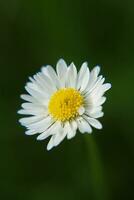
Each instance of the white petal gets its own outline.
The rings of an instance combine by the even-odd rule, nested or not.
[[[65,125],[68,130],[67,133],[67,139],[70,139],[70,134],[72,137],[73,132],[72,128],[70,124],[71,123],[67,121]]]
[[[46,93],[42,94],[44,93],[40,93],[40,92],[28,87],[29,86],[25,86],[25,88],[30,95],[34,97],[37,101],[42,102],[43,102],[44,99],[48,99],[48,95]]]
[[[54,123],[49,115],[48,117],[47,117],[40,121],[29,125],[28,126],[29,129],[37,130],[38,133],[41,133],[47,130],[48,128],[49,127]]]
[[[47,144],[47,149],[48,151],[52,149],[54,146],[54,137],[53,135],[49,141],[48,146]]]
[[[49,77],[40,72],[35,75],[34,76],[35,80],[39,82],[37,83],[41,83],[40,84],[44,90],[45,93],[45,91],[48,92],[48,94],[52,94],[52,92],[55,92],[57,90],[54,83],[53,82]]]
[[[22,109],[18,111],[18,114],[29,115],[44,115],[42,114],[46,112],[42,109],[37,109],[31,110],[33,109],[28,109],[24,110],[26,109]]]
[[[68,87],[75,88],[76,87],[77,75],[77,71],[75,66],[74,63],[71,63],[69,67],[68,68],[68,72],[66,73],[68,73],[66,82],[66,86]]]
[[[96,106],[100,106],[101,105],[106,101],[106,97],[102,96],[104,97],[101,97],[101,98],[96,101],[98,102],[95,102]]]
[[[66,78],[67,74],[67,65],[63,59],[60,59],[57,64],[56,66],[56,70],[60,81],[61,86],[64,87],[65,87]]]
[[[96,77],[99,75],[100,71],[100,65],[99,67],[98,65],[94,67],[92,71],[93,71],[93,74],[94,72]]]
[[[94,67],[90,74],[89,82],[88,82],[86,90],[88,91],[92,89],[92,88],[96,82],[97,81],[97,77],[100,71],[100,67],[99,66],[95,66],[97,67]]]
[[[89,95],[95,91],[96,89],[100,88],[105,80],[106,79],[102,77],[104,76],[99,76],[96,81],[96,83],[95,81],[92,87],[89,87],[89,91],[87,88],[86,91],[86,95],[88,98],[88,94]]]
[[[90,115],[95,113],[98,112],[102,111],[102,106],[97,106],[99,107],[93,106],[89,107],[91,106],[87,107],[86,106],[85,113],[88,114],[90,117]]]
[[[40,77],[39,79],[38,74],[37,74],[33,76],[35,78],[29,77],[29,78],[31,82],[27,82],[27,84],[26,84],[28,87],[33,89],[42,93],[43,89],[44,89],[43,85],[40,81]]]
[[[56,122],[51,126],[44,132],[40,134],[37,138],[37,140],[43,140],[47,138],[49,136],[55,134],[57,134],[61,127],[61,123],[60,122]]]
[[[38,92],[39,92],[47,97],[49,97],[53,91],[51,88],[51,90],[49,89],[48,88],[46,84],[45,85],[44,80],[43,82],[38,72],[37,74],[33,76],[34,78],[34,79],[30,77],[29,79],[33,82],[27,82],[26,86]]]
[[[27,117],[19,119],[19,121],[23,126],[24,124],[24,126],[29,124],[34,123],[43,119],[43,116],[33,116],[31,117]]]
[[[54,142],[54,146],[57,146],[63,141],[67,134],[67,129],[63,128],[60,130],[59,131],[59,132],[53,136]]]
[[[22,108],[26,109],[30,109],[33,110],[38,109],[47,110],[47,107],[42,105],[31,103],[22,103],[21,107],[22,105]]]
[[[34,135],[38,133],[36,130],[30,130],[32,129],[25,131],[25,134],[28,135]]]
[[[90,95],[92,96],[90,97],[94,100],[95,104],[104,94],[109,88],[110,90],[111,84],[107,83],[106,83],[102,85],[100,85],[93,90]]]
[[[77,89],[79,90],[80,88],[81,91],[85,90],[86,87],[88,83],[90,74],[87,62],[84,62],[82,65],[78,74],[77,83]]]
[[[86,120],[81,117],[77,119],[78,128],[81,133],[86,133],[84,132],[91,133],[92,131],[91,126],[89,124]]]
[[[97,129],[102,129],[102,124],[96,119],[85,116],[84,116],[86,119],[91,125],[92,126],[96,128]]]
[[[42,72],[50,78],[53,82],[57,88],[58,90],[61,86],[59,80],[55,71],[50,65],[45,66],[47,67],[42,67]]]
[[[102,112],[98,112],[90,114],[90,117],[95,118],[99,118],[104,116],[104,113]]]
[[[109,83],[105,83],[104,85],[103,83],[102,89],[103,87],[103,92],[105,92],[111,88],[111,84]]]
[[[97,107],[101,105],[106,101],[106,97],[102,97],[101,95],[98,94],[98,96],[96,92],[96,95],[91,94],[86,97],[85,100],[86,105],[96,106]]]
[[[47,150],[49,150],[53,148],[53,147],[58,145],[62,142],[66,135],[67,134],[63,128],[61,128],[58,133],[52,136],[47,146]]]
[[[77,125],[76,121],[73,120],[73,122],[72,120],[69,124],[69,121],[67,125],[68,125],[67,129],[68,127],[67,138],[67,139],[71,139],[76,135]]]
[[[37,140],[44,140],[50,136],[52,135],[49,129],[51,128],[48,128],[45,132],[41,133],[37,138]]]
[[[33,103],[38,103],[38,101],[33,97],[29,95],[25,94],[24,94],[20,96],[23,100]]]

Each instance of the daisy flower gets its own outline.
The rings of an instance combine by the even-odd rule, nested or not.
[[[94,67],[90,73],[87,62],[84,62],[78,72],[73,62],[68,67],[64,60],[60,59],[57,63],[56,67],[56,71],[49,65],[42,67],[41,72],[38,72],[35,76],[28,78],[31,80],[26,84],[25,88],[28,93],[21,95],[21,98],[27,102],[22,103],[22,109],[17,112],[20,114],[27,115],[27,117],[22,118],[18,121],[27,128],[26,134],[29,135],[39,134],[36,140],[43,140],[50,136],[51,137],[47,146],[47,151],[58,145],[66,136],[68,140],[72,138],[76,135],[77,129],[82,133],[92,133],[92,127],[98,129],[102,129],[102,124],[97,120],[105,114],[102,111],[102,105],[107,98],[103,96],[106,91],[111,88],[111,83],[104,83],[105,79],[102,75],[99,75],[100,70],[99,66]]]

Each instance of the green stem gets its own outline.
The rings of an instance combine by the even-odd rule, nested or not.
[[[99,150],[97,145],[92,135],[91,136],[87,135],[85,135],[85,138],[88,151],[88,165],[90,173],[89,173],[90,175],[89,180],[91,181],[92,191],[93,189],[93,194],[95,198],[95,200],[104,200],[108,199],[108,194],[105,181],[103,166],[101,160]]]

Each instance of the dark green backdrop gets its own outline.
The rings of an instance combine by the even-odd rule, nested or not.
[[[134,82],[134,0],[123,1],[119,0],[59,0],[55,1],[47,0],[0,0],[0,99],[0,175],[0,200],[6,200],[10,199],[19,200],[72,200],[76,199],[105,200],[134,199],[134,145],[133,100],[134,94],[133,90]],[[39,71],[41,66],[47,64],[55,65],[57,60],[62,57],[69,63],[72,61],[79,67],[83,61],[88,61],[90,68],[97,64],[102,66],[101,71],[106,77],[106,81],[112,83],[112,88],[107,94],[107,101],[104,107],[105,116],[101,120],[104,127],[101,131],[94,130],[93,135],[82,135],[78,133],[76,137],[69,141],[65,140],[61,145],[49,152],[46,151],[46,145],[48,141],[37,142],[35,137],[29,137],[24,134],[25,128],[21,127],[18,121],[19,117],[16,113],[20,106],[21,102],[19,95],[24,92],[24,86],[29,76]]]

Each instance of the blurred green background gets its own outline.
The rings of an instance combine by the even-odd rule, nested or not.
[[[0,0],[0,67],[1,71],[0,80],[0,110],[1,114],[0,119],[1,130],[0,139],[0,199],[5,200],[9,199],[20,200],[67,200],[82,199],[99,200],[134,199],[134,137],[133,116],[134,56],[134,0],[125,1],[119,0],[60,0],[54,1],[42,0]],[[24,134],[25,130],[18,122],[19,117],[16,113],[20,107],[21,101],[19,95],[24,92],[24,86],[29,76],[39,71],[41,66],[47,64],[55,65],[57,61],[61,57],[65,59],[69,65],[72,60],[79,67],[83,61],[88,61],[90,69],[97,64],[103,67],[101,69],[102,74],[106,77],[106,81],[112,83],[112,88],[107,94],[107,101],[104,107],[105,116],[101,120],[104,128],[100,131],[94,129],[93,135],[82,135],[78,133],[76,137],[70,141],[64,140],[61,145],[49,152],[46,151],[47,140],[40,142],[36,141],[36,137],[29,137]]]

